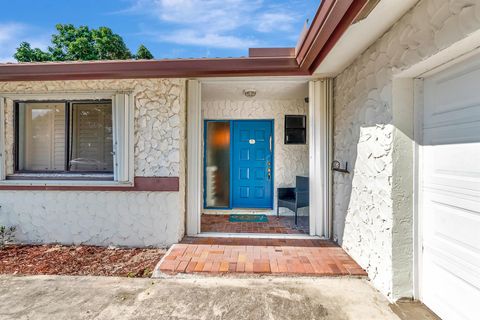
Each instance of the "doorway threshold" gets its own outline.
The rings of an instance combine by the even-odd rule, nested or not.
[[[210,232],[202,232],[191,237],[212,238],[239,238],[262,239],[290,239],[313,240],[330,240],[323,237],[309,235],[303,234],[278,234],[270,233],[272,234],[266,233],[232,233]]]

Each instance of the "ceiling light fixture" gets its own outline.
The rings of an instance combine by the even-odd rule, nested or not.
[[[257,92],[256,91],[255,89],[245,89],[243,92],[246,97],[251,98],[255,97]]]

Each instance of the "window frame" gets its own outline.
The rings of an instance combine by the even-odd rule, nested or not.
[[[109,180],[113,180],[113,175],[114,171],[113,166],[111,171],[73,171],[69,170],[69,162],[71,159],[71,143],[70,139],[72,134],[72,122],[71,113],[73,108],[73,104],[94,104],[92,103],[105,104],[110,103],[112,108],[112,132],[113,130],[113,99],[87,100],[74,100],[67,99],[63,100],[49,100],[41,101],[35,100],[27,101],[13,100],[14,114],[14,147],[13,151],[14,159],[14,174],[7,177],[7,179],[20,179],[20,175],[37,174],[49,180],[55,180],[54,178],[48,177],[48,174],[53,175],[67,175],[73,179],[80,179],[84,180],[86,176],[91,176],[91,179],[98,180],[104,180],[108,176],[112,176]],[[65,133],[64,138],[65,142],[64,159],[64,170],[19,170],[20,158],[20,152],[19,148],[20,144],[20,104],[28,104],[41,103],[64,104],[65,110],[64,120],[65,122]],[[59,181],[65,177],[58,177]]]
[[[65,92],[38,94],[28,94],[0,93],[0,184],[37,185],[118,185],[133,186],[134,180],[134,102],[131,92],[124,91],[97,92]],[[113,168],[113,172],[104,173],[83,171],[79,172],[65,171],[18,171],[18,139],[19,135],[18,114],[18,103],[65,103],[66,107],[65,114],[66,123],[69,116],[70,103],[80,103],[111,102],[112,108]],[[13,151],[12,149],[14,163],[13,174],[7,174],[5,130],[5,116],[7,101],[11,102],[13,109]],[[66,134],[70,134],[70,128],[66,125]],[[68,152],[69,147],[65,147],[65,152]],[[64,161],[68,161],[67,153]]]

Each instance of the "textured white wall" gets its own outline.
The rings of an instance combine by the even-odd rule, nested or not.
[[[303,99],[279,100],[260,100],[251,99],[247,100],[224,100],[202,101],[202,113],[203,119],[209,120],[222,119],[274,119],[274,186],[275,190],[274,197],[274,212],[276,212],[276,201],[277,197],[276,190],[277,187],[290,187],[295,185],[295,176],[302,175],[308,176],[309,163],[308,154],[308,144],[302,145],[284,145],[284,119],[285,115],[307,115],[308,106]],[[289,210],[285,208],[280,208],[280,214],[288,214]],[[308,212],[308,208],[299,209],[299,214],[304,214]],[[217,214],[221,211],[215,210]]]
[[[82,92],[108,90],[118,90],[133,91],[135,107],[135,176],[179,176],[180,170],[180,152],[184,152],[179,148],[184,141],[185,121],[185,79],[142,79],[140,80],[109,80],[65,81],[17,82],[0,82],[0,92],[26,93]],[[13,105],[11,101],[7,101],[6,110],[6,144],[8,173],[12,173],[13,167]]]
[[[172,177],[180,177],[180,192],[115,192],[17,191],[0,191],[0,224],[15,225],[19,227],[18,240],[28,242],[88,243],[97,245],[156,246],[167,245],[175,242],[183,237],[185,216],[184,208],[185,164],[185,79],[136,79],[130,80],[58,81],[30,82],[0,82],[0,92],[29,93],[77,92],[108,90],[133,91],[135,107],[135,176],[151,177],[155,176]],[[7,99],[5,125],[7,172],[13,173],[13,103]]]
[[[334,144],[334,158],[352,164],[352,175],[334,174],[334,235],[350,255],[366,269],[375,286],[394,300],[407,293],[406,286],[411,288],[412,244],[412,212],[400,212],[403,207],[398,201],[410,201],[396,183],[402,179],[402,170],[412,166],[401,162],[411,161],[410,156],[395,155],[393,148],[406,148],[398,130],[394,116],[402,112],[401,106],[393,106],[392,88],[395,74],[407,69],[455,43],[480,28],[480,4],[474,0],[457,0],[447,1],[423,0],[397,22],[394,26],[359,57],[335,79]],[[406,176],[412,173],[403,171]]]
[[[133,246],[137,247],[152,246],[165,246],[177,241],[182,236],[179,221],[183,221],[179,208],[180,198],[180,192],[110,192],[68,191],[0,191],[0,224],[16,225],[18,229],[16,233],[17,240],[30,243],[55,243],[78,244],[83,243],[97,245]]]

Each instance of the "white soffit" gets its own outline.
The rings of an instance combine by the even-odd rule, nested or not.
[[[225,81],[221,82],[207,82],[202,84],[202,100],[206,101],[217,100],[276,100],[299,99],[303,99],[308,96],[308,82],[304,81]],[[244,94],[244,90],[255,90],[257,95],[253,98],[247,98]]]
[[[355,58],[363,52],[380,37],[413,6],[419,1],[417,0],[381,0],[378,4],[368,16],[367,18],[350,26],[314,73],[317,76],[335,76],[345,69],[349,65],[352,63]]]

